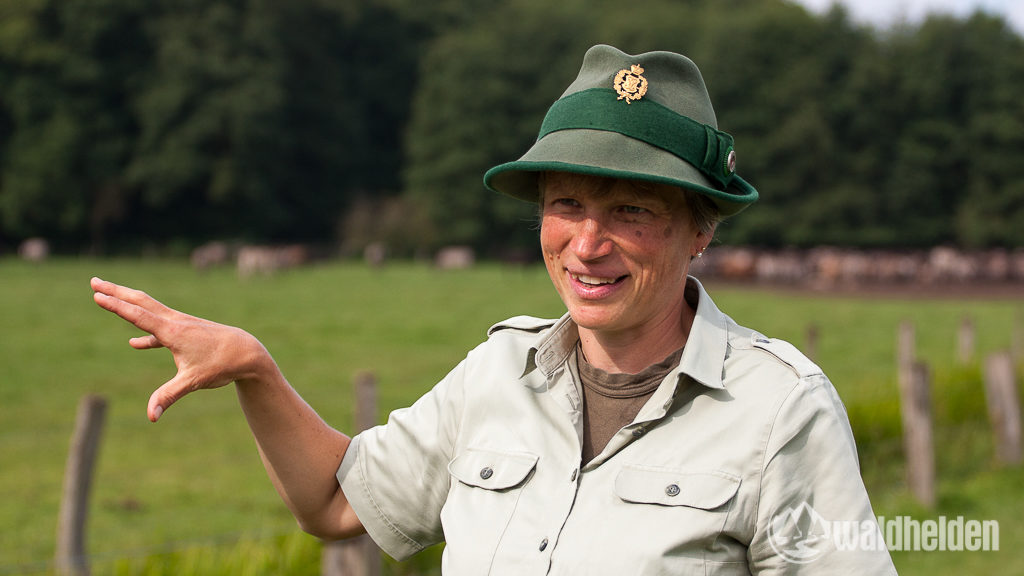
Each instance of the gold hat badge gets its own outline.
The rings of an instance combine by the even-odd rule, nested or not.
[[[623,69],[618,72],[614,79],[614,89],[619,95],[618,100],[626,100],[627,104],[640,99],[645,95],[648,87],[648,82],[646,78],[642,76],[644,69],[640,66],[634,63],[629,70]]]

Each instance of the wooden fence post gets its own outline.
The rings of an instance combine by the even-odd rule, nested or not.
[[[813,361],[817,361],[818,345],[820,332],[818,326],[812,323],[807,326],[806,333],[806,338],[805,353],[808,358]]]
[[[1014,321],[1012,329],[1011,340],[1011,355],[1016,362],[1024,359],[1024,311],[1018,309],[1014,317]]]
[[[935,502],[935,477],[934,448],[930,391],[930,376],[928,366],[921,362],[915,362],[910,369],[907,381],[901,381],[900,390],[904,448],[906,460],[908,485],[919,502],[928,507],[932,507]]]
[[[984,374],[985,388],[989,417],[994,433],[997,460],[1002,464],[1009,465],[1021,464],[1021,424],[1020,403],[1017,388],[1012,355],[1008,352],[1000,352],[989,355],[986,360]]]
[[[974,359],[976,337],[975,326],[971,318],[965,316],[961,321],[958,332],[958,358],[960,363],[964,365],[970,364]]]
[[[84,576],[89,574],[89,566],[85,551],[85,531],[94,465],[99,447],[107,404],[103,396],[87,395],[80,400],[66,467],[63,488],[63,492],[57,531],[55,563],[57,573],[63,576]]]
[[[910,490],[921,503],[929,507],[934,504],[934,455],[929,374],[927,365],[916,361],[916,345],[915,328],[912,322],[906,320],[900,323],[898,331],[897,354],[898,381],[902,419],[904,451],[907,469],[907,479]]]
[[[322,576],[381,576],[381,551],[367,534],[347,540],[325,542],[323,547],[321,572]],[[376,379],[372,373],[362,372],[356,375],[354,385],[355,404],[354,423],[357,432],[373,427],[376,423],[377,401]]]
[[[898,380],[901,391],[908,384],[911,378],[916,355],[915,330],[914,324],[908,320],[905,320],[900,323],[898,331],[897,354],[897,360]]]

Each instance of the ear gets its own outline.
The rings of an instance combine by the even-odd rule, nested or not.
[[[712,225],[709,230],[705,231],[701,230],[697,232],[693,248],[692,257],[701,257],[703,253],[708,247],[713,239],[716,226]]]

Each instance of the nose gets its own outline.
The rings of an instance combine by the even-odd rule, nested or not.
[[[579,222],[572,239],[570,245],[574,253],[581,261],[594,260],[610,254],[612,250],[612,243],[607,233],[607,228],[601,220],[593,216],[586,216]]]

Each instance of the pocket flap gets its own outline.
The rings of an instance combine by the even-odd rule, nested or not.
[[[535,467],[538,460],[538,455],[522,452],[506,452],[477,449],[469,449],[454,458],[448,465],[449,473],[462,483],[490,490],[499,490],[513,487],[523,482]]]
[[[708,472],[670,469],[627,464],[618,474],[615,485],[616,494],[623,500],[628,502],[676,506],[685,506],[707,510],[716,508],[726,503],[737,493],[740,482],[740,477],[725,472],[713,471]]]

